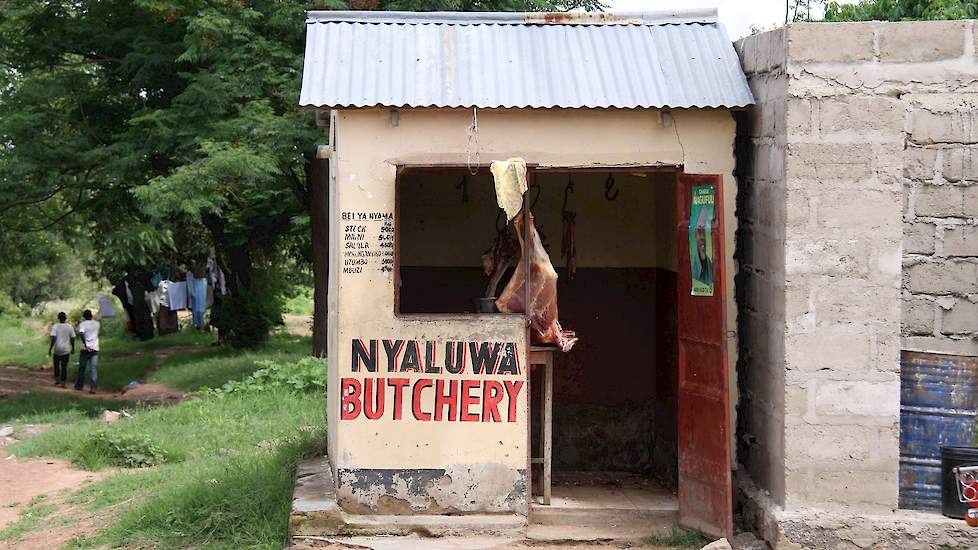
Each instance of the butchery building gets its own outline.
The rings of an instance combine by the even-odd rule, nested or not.
[[[316,11],[309,13],[301,100],[328,129],[330,244],[328,414],[328,451],[337,503],[347,518],[374,516],[432,517],[448,523],[478,516],[502,525],[531,526],[559,507],[606,508],[609,501],[638,517],[676,521],[718,536],[732,533],[732,465],[737,353],[734,284],[735,114],[754,103],[737,55],[714,10],[622,14],[424,13]]]

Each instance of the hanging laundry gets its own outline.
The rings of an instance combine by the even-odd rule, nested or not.
[[[206,278],[193,278],[188,280],[188,291],[192,313],[194,326],[199,329],[203,329],[205,325],[204,320],[204,314],[207,308],[208,283]]]
[[[115,308],[114,301],[111,296],[104,293],[97,293],[97,300],[100,318],[105,319],[115,317],[116,313]]]
[[[158,289],[157,290],[144,292],[145,300],[150,310],[152,315],[158,315],[159,311],[160,303],[160,293]]]
[[[184,280],[177,282],[171,282],[167,289],[169,309],[176,311],[187,309],[188,305],[188,295],[187,284]]]
[[[161,307],[165,307],[169,308],[168,289],[172,283],[168,279],[164,279],[159,282],[157,286],[157,290],[159,298],[159,303]]]

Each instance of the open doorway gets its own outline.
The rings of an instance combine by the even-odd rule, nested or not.
[[[581,339],[571,352],[555,357],[553,469],[556,474],[572,472],[621,472],[654,476],[674,486],[676,481],[676,181],[674,172],[591,172],[537,173],[534,183],[541,188],[534,214],[542,234],[558,238],[556,251],[551,245],[551,258],[558,272],[558,304],[562,325],[576,331]],[[564,218],[569,215],[574,221],[575,260],[559,253]]]
[[[557,296],[560,322],[581,338],[572,351],[555,357],[552,425],[553,484],[550,508],[611,508],[645,517],[650,511],[675,512],[677,479],[677,263],[676,170],[612,171],[573,170],[560,172],[539,170],[534,176],[533,211],[539,231],[548,239],[550,256],[559,275]],[[567,249],[568,220],[573,222],[573,258]],[[534,450],[540,437],[538,428],[532,432]],[[530,388],[542,389],[541,379],[533,379]],[[542,399],[538,393],[530,407],[539,407]],[[537,504],[538,516],[551,517]],[[531,410],[530,419],[540,419],[538,410]]]
[[[711,217],[699,215],[691,195],[698,189],[708,191],[711,203],[722,204],[719,176],[691,176],[672,168],[531,170],[526,199],[557,275],[558,318],[564,328],[576,331],[579,341],[569,353],[556,353],[552,421],[553,501],[550,510],[561,506],[607,508],[609,500],[630,505],[641,519],[652,513],[670,526],[679,513],[679,520],[714,534],[727,534],[731,530],[726,365],[723,354],[722,211],[711,209]],[[482,257],[506,228],[496,204],[493,182],[487,170],[439,167],[403,169],[397,179],[397,311],[398,315],[480,314],[479,298],[489,295]],[[708,249],[718,260],[708,294],[697,294],[690,273],[705,267],[692,259],[699,248]],[[530,448],[537,449],[540,396],[531,397]],[[543,385],[531,377],[532,394]],[[704,223],[720,230],[700,232]]]

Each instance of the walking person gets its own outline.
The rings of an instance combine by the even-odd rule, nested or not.
[[[58,312],[58,323],[52,325],[50,333],[50,342],[48,354],[52,356],[53,360],[54,374],[55,379],[54,384],[66,388],[66,384],[69,356],[75,352],[75,332],[71,324],[67,323],[67,317],[65,312]]]
[[[90,366],[90,393],[95,394],[97,387],[97,368],[99,356],[99,339],[100,323],[94,320],[91,310],[84,310],[83,315],[84,320],[78,325],[78,333],[81,338],[83,347],[79,359],[79,367],[75,383],[75,389],[79,391],[83,390],[84,384],[84,378],[86,367]]]

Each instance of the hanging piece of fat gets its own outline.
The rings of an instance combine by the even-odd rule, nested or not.
[[[511,221],[518,213],[522,207],[523,201],[523,195],[527,189],[527,181],[526,177],[527,171],[526,161],[521,158],[512,158],[504,161],[493,161],[489,167],[494,179],[496,197],[498,206],[506,212],[507,222]]]

